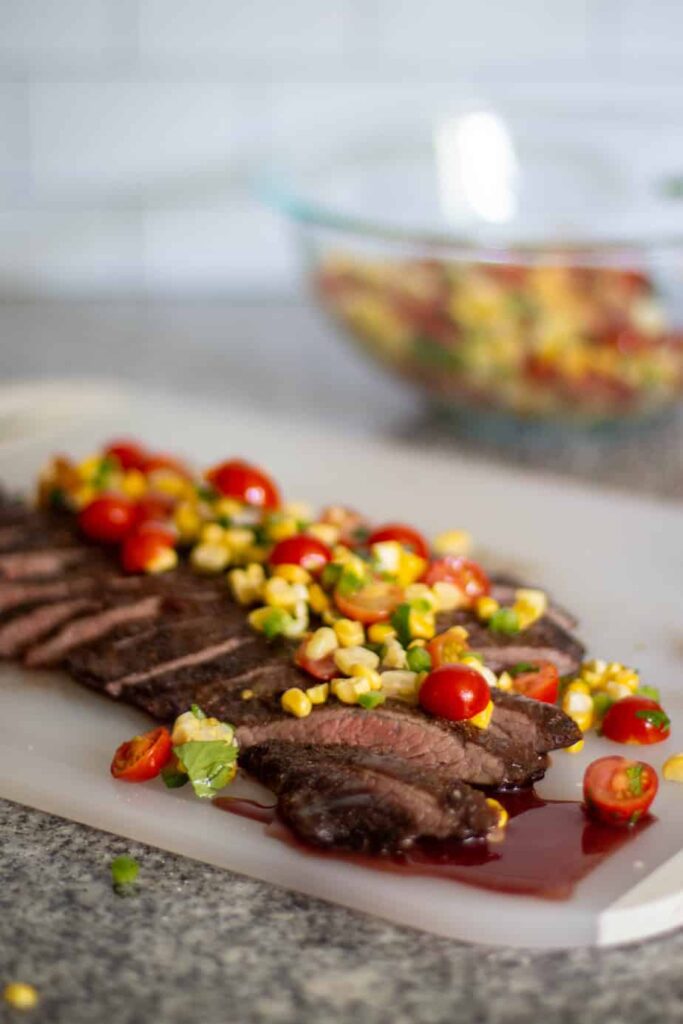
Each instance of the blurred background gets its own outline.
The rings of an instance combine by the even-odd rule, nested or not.
[[[507,104],[520,113],[543,108],[568,136],[586,120],[609,116],[624,103],[630,142],[622,160],[638,165],[645,153],[661,152],[674,187],[683,181],[683,6],[673,0],[516,0],[478,4],[439,0],[249,0],[0,0],[0,369],[6,382],[68,375],[121,377],[199,393],[231,394],[289,414],[336,414],[349,430],[372,430],[497,457],[500,436],[455,434],[424,410],[422,398],[410,385],[385,375],[342,346],[304,287],[296,246],[287,219],[257,198],[253,182],[284,159],[305,164],[331,136],[340,152],[358,146],[370,117],[379,130],[484,97],[488,106]],[[657,494],[683,494],[679,419],[653,438],[646,430],[613,441],[608,457],[588,440],[565,437],[550,455],[538,440],[521,437],[509,458],[590,478],[602,472],[607,482],[632,487],[636,462]],[[654,147],[652,122],[660,125]]]

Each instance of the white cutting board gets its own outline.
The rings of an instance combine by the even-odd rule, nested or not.
[[[133,434],[163,448],[179,451],[203,463],[238,453],[270,467],[292,499],[305,498],[319,504],[346,500],[379,520],[399,518],[416,523],[429,535],[450,527],[471,528],[488,563],[543,583],[582,618],[581,631],[593,654],[637,666],[646,682],[660,687],[673,721],[671,741],[642,751],[658,770],[669,753],[683,750],[683,521],[678,507],[620,497],[458,459],[371,441],[348,440],[305,423],[272,422],[252,411],[147,395],[118,395],[114,406],[89,407],[83,421],[40,427],[40,402],[33,396],[34,419],[30,437],[0,447],[0,480],[27,489],[44,459],[56,449],[84,454],[112,434]],[[587,876],[566,903],[506,895],[432,878],[402,877],[301,853],[263,835],[262,825],[227,815],[181,791],[168,792],[157,783],[136,787],[114,782],[107,771],[113,749],[147,722],[143,714],[81,688],[59,673],[26,673],[10,665],[0,668],[0,795],[86,824],[438,934],[479,942],[548,948],[627,942],[665,931],[683,923],[683,785],[663,782],[655,807],[658,821]],[[553,798],[578,798],[584,766],[595,757],[624,749],[592,736],[579,756],[558,753],[540,794]]]

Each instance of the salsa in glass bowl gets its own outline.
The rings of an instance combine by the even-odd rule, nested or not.
[[[321,142],[317,158],[269,179],[269,196],[296,224],[315,296],[343,329],[371,357],[444,405],[535,420],[598,424],[649,418],[676,404],[683,389],[683,207],[679,160],[669,144],[664,160],[656,141],[670,138],[664,125],[634,123],[630,117],[576,118],[471,106],[405,129],[394,145],[383,135],[369,133],[356,156],[329,152]],[[632,159],[636,138],[641,158]]]

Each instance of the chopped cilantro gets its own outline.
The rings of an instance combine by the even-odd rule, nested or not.
[[[249,527],[252,529],[255,545],[264,545],[269,543],[269,533],[267,525],[261,523],[257,523]]]
[[[343,568],[337,587],[339,593],[343,596],[348,596],[360,590],[365,585],[365,579],[354,570],[349,568]]]
[[[372,710],[385,702],[386,698],[382,692],[372,691],[360,695],[358,699],[358,703],[367,710]]]
[[[196,719],[201,720],[205,719],[206,716],[202,709],[196,704],[192,704],[190,709],[192,714]]]
[[[322,586],[329,590],[335,588],[340,579],[343,571],[343,565],[336,563],[328,563],[324,568],[320,577]]]
[[[262,628],[263,632],[268,639],[273,639],[278,636],[283,634],[291,621],[291,617],[282,608],[272,608],[270,612],[263,622]]]
[[[163,781],[167,788],[171,789],[184,787],[190,780],[187,773],[179,770],[177,767],[169,767],[162,770],[161,775]]]
[[[520,625],[518,616],[514,609],[509,607],[501,607],[491,617],[488,622],[488,628],[494,632],[506,635],[514,635],[520,632]]]
[[[657,702],[660,700],[660,691],[655,687],[646,685],[640,686],[636,693],[637,696],[649,698]]]
[[[539,665],[529,662],[520,662],[515,665],[507,669],[508,673],[513,677],[530,672],[535,672],[539,671]]]
[[[399,642],[405,647],[409,644],[412,639],[410,629],[410,618],[411,608],[410,604],[403,603],[398,605],[392,614],[390,620],[391,624],[396,631]]]
[[[310,521],[303,519],[298,519],[296,522],[297,533],[305,533],[310,525]]]
[[[234,776],[237,756],[237,748],[236,744],[220,740],[194,740],[173,748],[173,752],[185,769],[196,795],[203,798],[212,797],[229,783]]]
[[[97,468],[92,478],[92,486],[97,490],[101,490],[106,488],[110,476],[118,467],[118,461],[105,456],[101,459]]]
[[[231,527],[233,522],[232,517],[225,515],[218,516],[216,521],[218,525],[222,527],[223,529],[227,529]]]
[[[658,729],[665,730],[669,728],[670,724],[670,720],[667,714],[661,709],[642,709],[635,712],[636,717],[650,723]]]
[[[625,768],[625,773],[627,777],[629,785],[629,791],[631,795],[636,796],[642,795],[643,789],[643,776],[644,766],[637,762]]]
[[[196,496],[202,501],[210,502],[216,497],[216,493],[213,488],[205,484],[198,484],[195,488]]]
[[[426,598],[418,598],[410,602],[411,608],[417,612],[426,614],[433,610],[433,606]]]
[[[121,855],[113,860],[111,864],[111,873],[113,885],[116,887],[126,886],[135,882],[139,873],[139,865],[135,859],[127,855]]]
[[[407,661],[408,667],[411,671],[419,673],[423,672],[427,672],[431,669],[432,661],[430,654],[425,648],[418,647],[407,650]]]

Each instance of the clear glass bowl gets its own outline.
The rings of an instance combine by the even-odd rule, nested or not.
[[[316,297],[348,334],[379,363],[445,405],[544,420],[554,419],[591,424],[649,418],[676,403],[683,388],[683,138],[675,113],[655,124],[623,108],[604,117],[560,111],[521,111],[470,102],[439,118],[397,119],[391,130],[358,125],[341,151],[318,135],[265,182],[266,197],[293,220]]]

